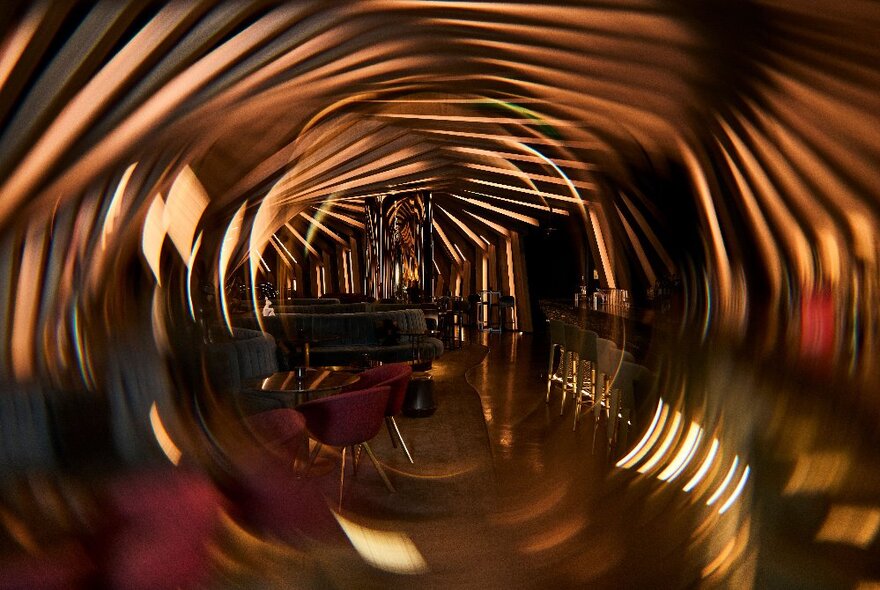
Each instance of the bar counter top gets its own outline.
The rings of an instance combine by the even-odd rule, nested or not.
[[[539,300],[539,307],[547,319],[555,319],[570,323],[595,332],[602,338],[613,340],[617,345],[632,353],[638,362],[645,362],[652,339],[658,330],[665,335],[674,334],[676,324],[670,316],[652,309],[642,309],[620,306],[600,306],[596,309],[592,309],[586,304],[575,306],[570,302],[557,300]]]

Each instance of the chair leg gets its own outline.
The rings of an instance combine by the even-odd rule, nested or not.
[[[303,475],[307,475],[309,470],[312,466],[316,459],[322,447],[322,443],[316,441],[315,447],[310,454],[308,463],[304,472]]]
[[[340,513],[342,509],[342,505],[344,486],[344,478],[346,457],[347,447],[342,448],[341,462],[340,477],[339,500],[338,509]]]
[[[547,376],[547,384],[546,397],[545,401],[549,404],[550,398],[550,394],[552,385],[553,369],[553,365],[555,350],[555,345],[551,343],[550,352],[548,369]]]
[[[360,445],[351,445],[352,467],[353,475],[357,475],[359,465],[360,451]]]
[[[363,447],[376,468],[386,487],[389,491],[393,493],[396,491],[387,476],[385,472],[372,450],[368,443],[364,442]]]
[[[576,365],[576,374],[574,391],[573,396],[574,409],[573,426],[572,431],[576,430],[580,409],[583,404],[582,379],[582,374],[583,368],[582,363],[580,359]]]
[[[385,420],[386,428],[390,437],[393,448],[397,448],[397,442],[393,434],[391,422],[393,421],[393,418],[389,416],[385,416]]]
[[[391,426],[393,426],[394,431],[401,444],[401,446],[408,459],[411,464],[415,463],[414,462],[405,442],[401,434],[398,426],[394,417],[391,416],[386,418],[390,423]],[[389,429],[389,434],[391,434],[390,427]],[[395,438],[392,436],[392,440]]]

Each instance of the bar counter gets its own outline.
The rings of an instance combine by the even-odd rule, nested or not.
[[[651,309],[640,309],[627,306],[600,305],[594,310],[586,303],[574,307],[570,301],[554,300],[539,300],[539,307],[547,319],[554,319],[573,324],[595,332],[602,338],[613,340],[619,347],[632,353],[638,362],[645,363],[652,339],[656,331],[660,331],[664,334],[674,334],[675,324],[669,316]]]

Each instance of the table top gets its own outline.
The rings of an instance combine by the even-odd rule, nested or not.
[[[265,378],[246,382],[243,386],[251,389],[269,393],[311,394],[322,393],[340,389],[357,381],[359,376],[351,372],[334,368],[319,368],[302,368],[298,370],[277,372]]]

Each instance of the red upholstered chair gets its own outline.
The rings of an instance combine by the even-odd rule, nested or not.
[[[287,408],[266,411],[247,417],[247,424],[255,436],[274,457],[285,463],[293,464],[298,457],[303,446],[307,439],[306,422],[302,414],[296,410]]]
[[[385,422],[392,444],[396,448],[398,439],[402,448],[410,463],[414,463],[412,457],[396,423],[395,417],[401,413],[408,386],[412,373],[412,366],[406,363],[396,363],[383,365],[364,371],[356,382],[349,386],[346,390],[362,389],[380,386],[389,386],[390,390],[388,402],[385,411]]]
[[[305,417],[308,433],[320,444],[314,449],[313,460],[319,451],[322,444],[342,448],[342,457],[340,479],[339,510],[341,510],[344,487],[346,448],[361,445],[367,453],[389,491],[394,492],[395,490],[367,442],[375,436],[381,428],[390,390],[389,386],[383,386],[346,392],[306,402],[298,406],[297,410]]]
[[[211,481],[201,473],[178,470],[157,470],[125,475],[111,482],[106,493],[105,511],[107,532],[104,538],[104,565],[107,587],[152,590],[202,587],[207,580],[210,569],[209,547],[214,529],[219,523],[219,513],[226,503]]]

